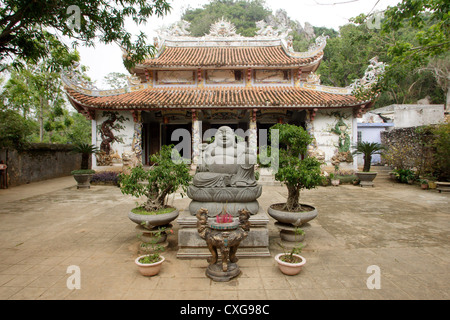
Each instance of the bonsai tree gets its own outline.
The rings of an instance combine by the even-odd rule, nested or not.
[[[98,151],[98,149],[96,146],[87,144],[88,143],[76,143],[71,151],[75,153],[80,153],[82,158],[81,161],[81,171],[89,170],[89,160],[90,156]]]
[[[167,196],[176,191],[181,187],[185,193],[191,179],[189,172],[189,167],[181,160],[180,162],[181,157],[173,146],[163,146],[159,153],[152,155],[150,160],[153,165],[148,169],[144,169],[143,166],[138,166],[132,169],[129,175],[123,174],[120,175],[120,186],[122,194],[128,194],[138,198],[144,196],[148,199],[142,204],[140,208],[147,212],[158,211],[167,208]]]
[[[359,154],[363,154],[364,160],[363,172],[369,172],[370,170],[371,165],[372,155],[383,153],[381,152],[385,150],[385,147],[379,143],[371,142],[358,142],[354,148],[356,149],[353,152],[354,155]]]
[[[311,189],[316,187],[321,184],[323,178],[320,167],[322,163],[315,158],[306,156],[308,144],[311,144],[313,139],[306,130],[299,126],[287,124],[277,124],[271,127],[271,131],[275,128],[279,133],[279,168],[275,175],[276,180],[282,182],[287,186],[288,192],[288,198],[282,210],[291,212],[302,211],[301,204],[299,203],[300,191],[303,189]]]

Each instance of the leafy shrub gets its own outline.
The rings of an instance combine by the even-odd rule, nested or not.
[[[433,129],[434,138],[432,144],[435,150],[434,159],[434,163],[435,175],[442,181],[450,181],[450,122],[445,124],[439,125]]]
[[[391,172],[393,172],[397,180],[402,183],[407,183],[412,180],[413,181],[417,179],[415,172],[410,169],[395,169]]]

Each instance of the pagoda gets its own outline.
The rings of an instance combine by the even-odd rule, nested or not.
[[[198,162],[201,146],[212,136],[214,130],[225,125],[244,134],[250,146],[255,147],[259,144],[260,133],[277,123],[287,123],[302,126],[315,138],[309,150],[309,154],[317,157],[331,166],[338,164],[341,169],[357,169],[350,152],[350,145],[356,142],[357,130],[357,119],[372,106],[372,100],[358,99],[354,94],[355,88],[368,87],[373,84],[384,68],[384,64],[373,58],[363,78],[346,87],[333,87],[322,85],[316,72],[322,60],[327,37],[320,35],[306,52],[295,52],[288,28],[275,28],[263,22],[256,23],[259,29],[254,37],[244,37],[236,33],[235,27],[224,18],[211,25],[209,34],[202,37],[194,37],[189,34],[189,22],[181,21],[158,31],[158,36],[154,38],[155,55],[146,59],[130,70],[128,86],[117,89],[99,90],[91,83],[82,79],[76,69],[65,72],[62,77],[69,100],[73,107],[92,121],[92,142],[104,152],[93,159],[93,168],[124,163],[132,159],[145,165],[150,164],[150,156],[159,151],[162,145],[177,144],[180,138],[176,133],[176,129],[184,129],[190,133],[189,148],[183,151],[183,157],[192,160],[193,166]]]

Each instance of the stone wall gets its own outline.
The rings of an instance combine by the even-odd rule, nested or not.
[[[33,144],[25,150],[17,151],[19,150],[4,149],[0,150],[0,160],[7,164],[8,182],[8,187],[12,187],[33,182],[70,175],[71,171],[80,169],[81,163],[81,154],[71,153],[72,145],[62,145],[38,143],[40,144]]]
[[[388,152],[386,153],[386,157],[382,157],[382,164],[388,164],[397,168],[414,168],[420,171],[425,170],[431,160],[432,154],[432,150],[426,147],[425,144],[428,138],[429,133],[425,130],[421,130],[416,127],[411,127],[407,128],[398,128],[391,130],[381,132],[381,143],[388,148]]]

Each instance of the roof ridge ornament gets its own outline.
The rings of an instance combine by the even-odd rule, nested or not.
[[[293,39],[291,36],[287,37],[287,41],[288,53],[291,57],[297,58],[312,57],[323,51],[326,46],[329,36],[322,34],[316,38],[314,43],[310,45],[307,51],[305,52],[295,52],[293,48]]]
[[[370,64],[366,69],[364,75],[361,79],[357,79],[353,81],[354,82],[347,87],[352,89],[353,93],[370,90],[374,86],[375,86],[383,75],[385,71],[387,64],[383,62],[378,61],[378,57],[376,56],[369,60]]]
[[[234,24],[222,17],[222,18],[217,21],[210,26],[210,31],[209,36],[216,37],[233,37],[240,36],[240,35],[236,33],[236,28]]]
[[[256,25],[258,29],[256,32],[256,36],[263,37],[271,37],[271,38],[275,37],[285,39],[289,36],[287,35],[293,30],[286,25],[281,25],[276,28],[275,28],[271,25],[270,25],[263,20],[260,21],[256,22]]]
[[[192,34],[188,30],[190,27],[191,23],[187,21],[183,20],[181,20],[174,23],[167,27],[162,27],[158,30],[161,36],[164,37],[184,37],[189,36]]]
[[[73,62],[71,67],[67,68],[61,72],[63,80],[70,82],[73,85],[80,88],[88,90],[99,90],[93,82],[88,80],[82,76],[81,64],[78,62]]]

